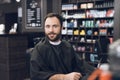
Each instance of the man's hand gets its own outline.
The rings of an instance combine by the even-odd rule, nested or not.
[[[78,80],[82,77],[81,73],[75,72],[71,72],[73,73],[65,74],[56,74],[50,77],[49,80]]]
[[[64,80],[78,80],[82,77],[81,73],[76,72],[72,72],[72,73],[67,74],[64,76]]]

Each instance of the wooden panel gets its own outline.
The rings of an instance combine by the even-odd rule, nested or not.
[[[1,80],[22,80],[24,79],[26,75],[26,70],[27,72],[26,67],[26,57],[27,41],[27,37],[25,36],[18,36],[14,35],[16,36],[12,35],[14,36],[0,36],[0,51],[1,49],[0,54],[0,76]]]

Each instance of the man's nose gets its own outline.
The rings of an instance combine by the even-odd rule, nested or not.
[[[52,25],[49,29],[49,31],[53,31],[53,28]]]

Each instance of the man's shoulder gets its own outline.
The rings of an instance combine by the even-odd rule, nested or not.
[[[41,47],[46,46],[46,42],[44,41],[40,41],[35,45]]]
[[[67,40],[62,40],[63,45],[65,45],[69,47],[71,47],[71,46],[70,42],[66,41]]]
[[[44,47],[48,46],[46,41],[47,40],[43,39],[41,40],[36,44],[34,48],[46,48]]]

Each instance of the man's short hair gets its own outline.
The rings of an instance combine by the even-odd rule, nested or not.
[[[63,18],[60,14],[54,13],[48,13],[44,19],[44,23],[45,25],[45,20],[50,17],[56,17],[59,21],[62,28]]]

